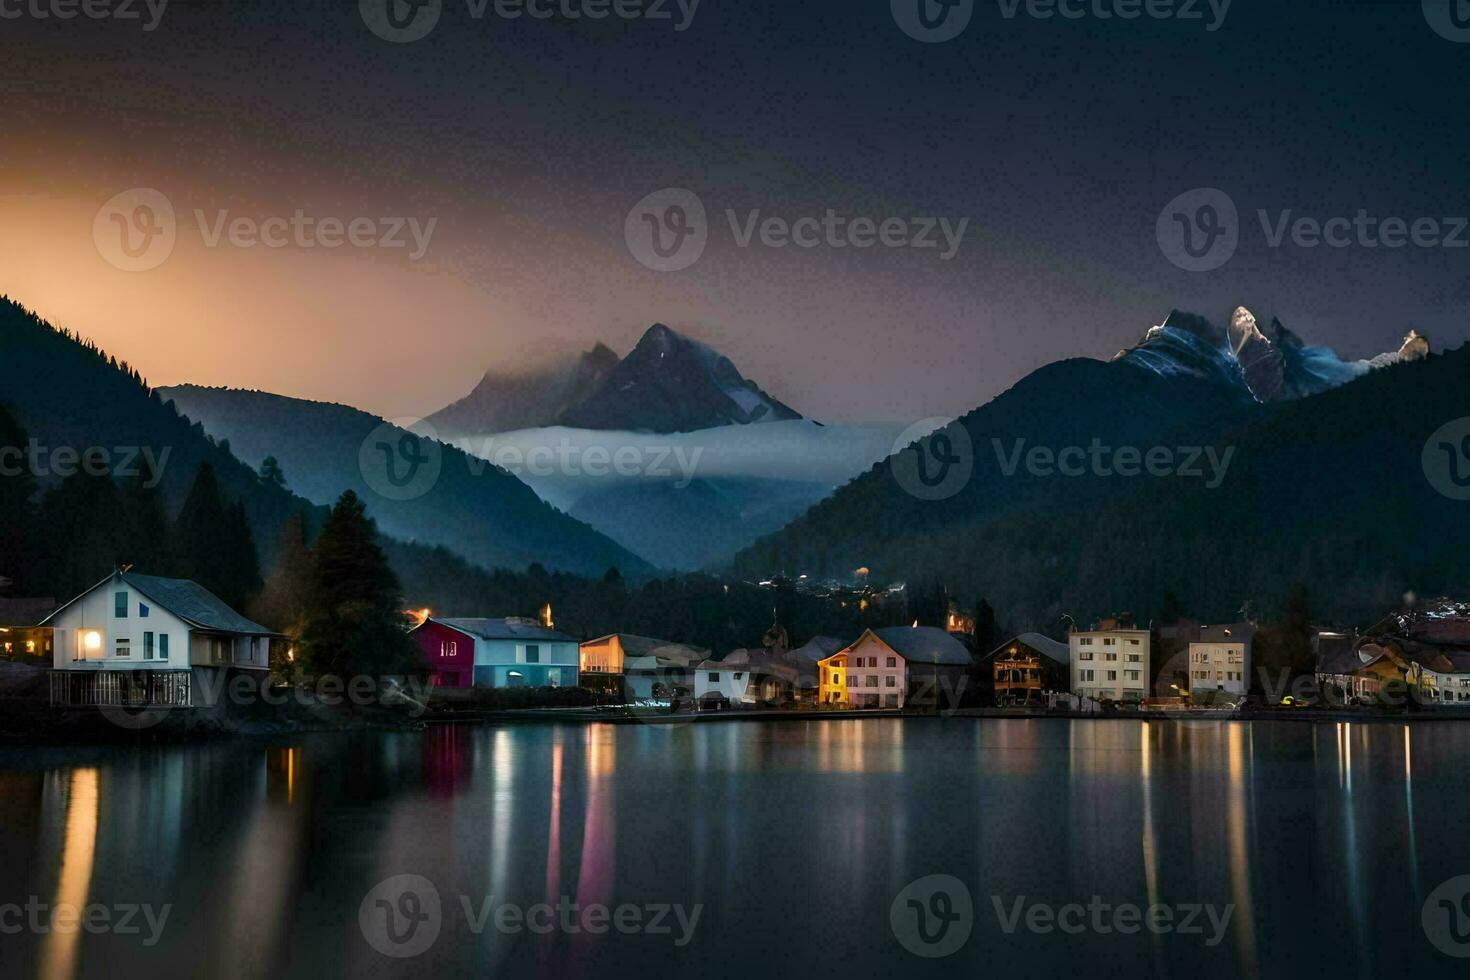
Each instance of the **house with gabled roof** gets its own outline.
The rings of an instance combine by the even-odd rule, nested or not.
[[[981,658],[981,665],[990,667],[995,701],[998,706],[1008,706],[1043,703],[1047,692],[1063,692],[1068,689],[1070,677],[1070,646],[1035,632],[1025,632],[1009,639]]]
[[[190,580],[147,575],[127,570],[117,570],[56,610],[39,625],[52,633],[51,694],[54,705],[188,706],[203,703],[203,674],[232,670],[269,672],[271,644],[285,641],[281,635],[242,616],[204,587]]]
[[[491,687],[576,687],[578,682],[579,646],[575,638],[528,618],[450,618],[430,616],[409,632],[419,645],[435,686],[450,688]]]

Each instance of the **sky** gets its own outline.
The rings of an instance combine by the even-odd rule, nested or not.
[[[555,0],[548,18],[506,17],[519,0],[432,0],[418,11],[401,0],[129,3],[126,16],[58,18],[68,0],[0,0],[0,291],[127,359],[155,384],[232,385],[349,404],[389,417],[426,415],[466,393],[487,369],[503,373],[605,342],[622,354],[656,321],[714,344],[766,390],[808,416],[831,421],[905,420],[961,414],[1041,365],[1066,356],[1109,357],[1177,307],[1224,320],[1240,303],[1354,359],[1394,348],[1412,326],[1443,350],[1470,339],[1469,118],[1458,101],[1470,71],[1470,34],[1428,2],[1153,0],[1146,16],[1142,0],[1064,0],[1065,18],[1049,0],[962,0],[936,30],[963,29],[945,41],[919,25],[918,4],[938,18],[936,0],[647,0],[643,2]],[[1386,218],[1418,232],[1396,248]],[[411,34],[408,41],[382,15],[389,1]],[[1326,245],[1300,219],[1336,228]],[[650,251],[655,227],[672,258]]]

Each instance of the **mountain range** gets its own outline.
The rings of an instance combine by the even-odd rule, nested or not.
[[[281,466],[292,490],[315,503],[331,503],[343,490],[352,489],[368,504],[368,511],[383,532],[396,538],[446,548],[484,568],[522,569],[533,563],[583,575],[600,575],[614,565],[630,578],[644,577],[653,567],[584,523],[547,504],[511,473],[452,445],[435,443],[426,451],[437,457],[438,475],[422,491],[400,495],[383,486],[372,444],[388,445],[392,451],[417,436],[358,409],[248,390],[180,385],[159,390],[179,411],[228,443],[232,453],[255,467],[272,455]]]
[[[746,379],[726,356],[659,323],[648,329],[628,355],[620,360],[611,349],[600,343],[578,357],[533,371],[488,371],[470,394],[424,419],[440,433],[481,435],[522,429],[560,426],[593,430],[676,433],[728,425],[800,419],[801,415]]]
[[[1470,348],[1430,357],[1426,340],[1412,333],[1398,351],[1365,361],[1344,362],[1329,350],[1308,348],[1276,323],[1268,340],[1242,307],[1226,327],[1177,311],[1110,362],[1076,358],[1047,365],[946,428],[877,464],[785,528],[740,553],[734,569],[751,579],[780,573],[843,577],[861,565],[886,580],[938,581],[960,596],[984,596],[1024,624],[1050,628],[1063,613],[1082,619],[1124,609],[1144,614],[1172,590],[1197,616],[1232,617],[1247,598],[1261,606],[1279,600],[1295,581],[1308,583],[1323,613],[1348,618],[1371,614],[1409,589],[1456,592],[1470,573],[1470,521],[1426,480],[1420,457],[1427,438],[1444,423],[1470,414]],[[1181,466],[1161,475],[1083,465],[1065,474],[1058,464],[1066,450],[1163,451],[1170,460],[1224,460],[1225,466],[1190,477]],[[938,457],[967,459],[974,473],[950,494],[932,500],[912,491],[922,453],[931,466]]]

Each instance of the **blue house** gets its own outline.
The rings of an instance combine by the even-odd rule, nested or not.
[[[452,688],[479,687],[574,687],[578,684],[579,644],[575,638],[527,618],[448,618],[430,617],[410,632],[419,644],[435,685]]]

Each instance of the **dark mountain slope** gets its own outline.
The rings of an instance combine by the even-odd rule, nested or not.
[[[523,568],[536,561],[551,569],[596,576],[616,565],[629,577],[640,577],[651,571],[650,565],[585,524],[551,507],[511,474],[449,445],[439,444],[439,476],[421,495],[393,500],[369,476],[377,477],[373,442],[386,442],[392,450],[407,433],[397,428],[384,434],[380,418],[347,406],[309,401],[254,391],[184,385],[163,390],[183,413],[228,439],[235,454],[255,465],[272,454],[281,463],[290,487],[310,500],[326,504],[347,488],[361,495],[385,535],[445,547],[486,568]]]

